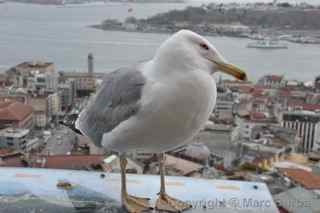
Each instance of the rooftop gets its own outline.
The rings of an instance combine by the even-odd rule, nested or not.
[[[266,113],[262,112],[251,112],[250,115],[250,119],[254,121],[257,120],[263,120],[267,118],[267,117]]]
[[[19,152],[10,152],[2,155],[0,155],[0,167],[25,167],[27,166],[26,162],[23,161],[23,154]]]
[[[251,93],[253,90],[254,89],[253,86],[245,85],[241,85],[239,86],[238,87],[238,91],[241,93]]]
[[[274,81],[281,81],[283,78],[283,76],[275,75],[267,75],[266,78],[271,80]]]
[[[1,148],[0,151],[0,156],[4,156],[13,152],[15,151],[11,149],[9,149]]]
[[[47,98],[45,97],[38,97],[36,98],[31,98],[29,101],[30,104],[35,112],[46,112],[47,110]]]
[[[33,61],[29,62],[24,62],[20,64],[17,65],[16,68],[27,69],[37,69],[46,68],[53,65],[53,63],[51,62],[34,61]]]
[[[271,144],[255,143],[257,142],[242,141],[242,145],[245,147],[249,148],[249,150],[254,150],[259,153],[260,157],[262,155],[268,156],[272,156],[282,150],[278,149],[280,148]]]
[[[301,187],[295,187],[297,188],[293,188],[281,193],[274,196],[277,205],[282,207],[288,211],[294,213],[304,213],[319,212],[320,210],[320,205],[319,198],[311,191],[305,189]]]
[[[283,115],[283,120],[288,121],[294,121],[307,122],[311,122],[316,123],[320,121],[320,114],[315,113],[311,111],[295,111],[293,112],[285,112]]]
[[[19,121],[23,120],[31,114],[33,110],[31,106],[29,105],[23,104],[19,102],[13,102],[9,101],[7,102],[0,102],[0,120],[13,121]]]
[[[30,130],[26,129],[21,129],[5,128],[7,129],[0,130],[0,138],[2,135],[2,137],[19,138],[20,138],[29,134]]]
[[[287,176],[289,178],[302,186],[307,189],[313,190],[316,189],[320,189],[320,176],[314,174],[314,173],[306,171],[307,170],[297,169],[292,169],[286,168],[284,169],[280,169],[283,175]]]
[[[55,155],[51,156],[40,156],[37,160],[37,162],[32,166],[35,167],[45,168],[58,169],[91,169],[91,168],[96,166],[102,164],[104,159],[104,155]]]
[[[297,169],[304,170],[310,172],[313,170],[309,167],[302,164],[300,164],[290,161],[288,161],[284,160],[286,161],[281,161],[274,163],[274,167],[280,169]]]
[[[60,72],[60,74],[62,77],[71,78],[81,78],[85,77],[85,78],[89,77],[91,78],[92,76],[93,75],[87,72]]]
[[[179,158],[175,157],[171,155],[166,155],[165,159],[165,163],[166,167],[170,168],[170,167],[178,170],[181,174],[182,175],[187,175],[193,172],[198,171],[204,167],[201,164],[195,163],[194,162]]]

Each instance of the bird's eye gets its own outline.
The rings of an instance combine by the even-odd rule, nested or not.
[[[200,47],[206,50],[209,50],[209,46],[207,44],[203,43],[202,44],[201,42]]]

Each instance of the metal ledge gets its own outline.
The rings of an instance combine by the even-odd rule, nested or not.
[[[0,168],[0,212],[13,213],[56,213],[60,212],[69,213],[121,213],[126,211],[121,208],[120,201],[120,174],[80,171],[62,170],[19,168]],[[210,180],[181,177],[166,177],[167,192],[172,196],[188,202],[193,205],[193,209],[185,212],[190,213],[214,212],[216,213],[237,212],[255,212],[274,213],[278,212],[277,208],[266,185],[262,183],[219,180]],[[155,203],[159,189],[160,180],[158,176],[142,175],[128,175],[128,189],[131,194],[139,196],[151,198],[151,204]]]

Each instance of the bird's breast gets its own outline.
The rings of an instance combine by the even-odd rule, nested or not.
[[[151,136],[153,144],[159,144],[157,150],[169,150],[185,143],[199,131],[206,123],[214,107],[216,99],[216,86],[212,77],[199,71],[201,73],[194,73],[173,78],[165,82],[158,82],[149,92],[152,102],[150,98],[150,104],[146,104],[145,112],[142,113],[143,119],[147,119],[152,131],[146,133]]]
[[[213,109],[215,103],[216,95],[216,89],[215,84],[213,80],[210,76],[201,73],[188,76],[184,76],[167,87],[172,91],[168,94],[172,94],[165,98],[169,104],[169,106],[162,106],[168,111],[169,117],[171,117],[170,121],[176,124],[180,125],[185,128],[192,132],[197,130],[204,125]]]

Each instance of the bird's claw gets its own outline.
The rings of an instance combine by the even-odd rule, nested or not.
[[[140,213],[148,211],[153,209],[149,204],[149,198],[142,198],[129,195],[126,195],[123,199],[123,205],[128,212],[131,213]]]

